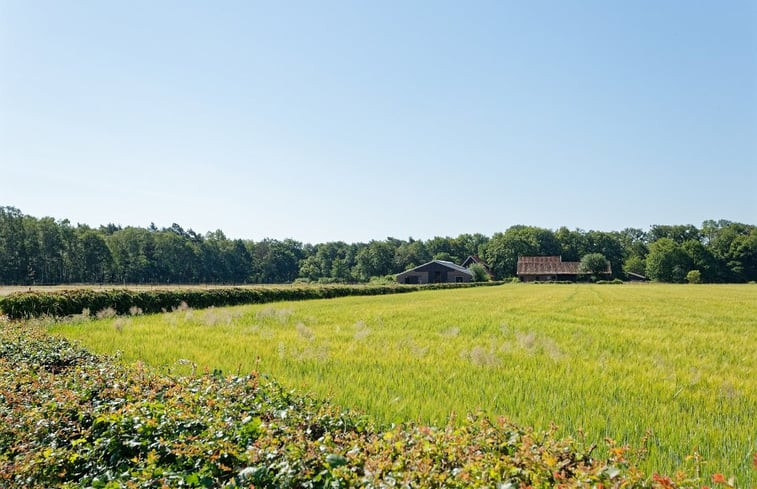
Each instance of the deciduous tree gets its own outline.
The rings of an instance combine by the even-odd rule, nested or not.
[[[580,270],[584,273],[588,273],[595,277],[600,275],[606,273],[609,262],[603,254],[599,253],[590,253],[583,256],[580,261]]]
[[[661,238],[651,244],[649,254],[646,260],[646,266],[647,276],[654,280],[665,282],[674,282],[679,283],[683,282],[686,275],[691,267],[691,260],[681,246],[670,238]]]

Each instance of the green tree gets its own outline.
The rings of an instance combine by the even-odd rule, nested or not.
[[[753,281],[757,280],[757,228],[752,228],[750,233],[737,236],[730,244],[728,256],[729,260],[727,264],[735,279],[739,281]]]
[[[626,260],[624,264],[623,269],[626,274],[630,273],[634,273],[639,275],[646,276],[646,259],[640,257],[636,255],[632,255]]]
[[[78,233],[82,249],[83,265],[82,275],[84,281],[90,283],[102,283],[109,279],[108,273],[112,266],[113,259],[110,251],[102,235],[97,232],[90,229],[84,229]]]
[[[356,267],[357,275],[361,280],[366,281],[375,276],[384,276],[392,273],[394,260],[395,250],[389,243],[382,241],[371,241],[368,246],[364,248],[358,253]]]
[[[582,230],[570,230],[566,227],[562,227],[554,234],[560,245],[562,259],[565,261],[579,261],[581,257],[587,252],[588,246],[585,234]]]
[[[601,253],[610,262],[612,270],[614,274],[621,272],[625,257],[625,252],[617,234],[599,231],[590,231],[586,233],[586,240],[587,248],[581,255],[592,253]]]
[[[229,274],[225,277],[225,281],[230,281],[235,284],[246,283],[250,280],[252,265],[252,258],[247,249],[243,240],[238,239],[231,241],[225,240],[223,257]]]
[[[40,267],[37,274],[39,282],[45,284],[53,284],[62,282],[63,270],[63,253],[64,247],[60,232],[60,228],[53,218],[49,217],[45,217],[36,221],[40,254]]]
[[[144,228],[128,227],[113,233],[106,241],[113,257],[114,263],[114,280],[118,282],[135,283],[155,282],[155,274],[153,269],[154,259],[154,234]]]
[[[299,275],[299,262],[302,257],[302,244],[289,238],[283,241],[268,239],[254,244],[254,253],[252,259],[254,266],[252,275],[254,281],[265,283],[286,283],[291,282]]]
[[[720,221],[713,226],[711,221],[705,221],[710,224],[707,247],[718,263],[718,276],[721,281],[740,281],[757,280],[757,252],[754,248],[753,239],[749,237],[757,235],[757,227],[749,225],[724,221]]]
[[[515,276],[518,256],[559,255],[561,250],[560,245],[553,232],[547,229],[535,227],[517,225],[511,227],[503,233],[496,233],[485,247],[484,259],[497,279]]]
[[[682,243],[682,248],[689,257],[691,261],[691,267],[700,273],[700,280],[706,282],[714,282],[719,281],[719,271],[720,267],[716,259],[708,248],[698,240],[689,240]]]
[[[26,283],[30,280],[29,253],[27,247],[28,242],[24,216],[19,209],[11,207],[0,207],[0,282],[14,284]]]
[[[436,236],[426,242],[426,248],[433,259],[438,259],[448,261],[455,261],[459,260],[459,257],[455,256],[455,251],[451,237],[442,237]]]
[[[151,280],[161,283],[190,283],[196,281],[199,274],[198,254],[188,235],[170,230],[154,233],[154,251],[152,257],[152,264],[153,276]]]
[[[689,240],[693,240],[700,241],[702,238],[702,234],[700,230],[694,226],[689,224],[690,225],[653,225],[648,233],[649,241],[652,242],[656,241],[662,238],[668,238],[679,244]]]
[[[67,219],[59,221],[60,234],[63,248],[62,251],[62,262],[61,283],[67,283],[80,282],[84,281],[84,257],[82,244],[76,229],[72,227]]]
[[[690,270],[686,275],[686,281],[691,284],[698,284],[702,282],[701,274],[699,270]]]
[[[717,221],[713,220],[705,220],[702,224],[701,229],[701,233],[706,245],[713,242],[717,237],[722,230],[729,227],[735,223],[731,221],[721,219]]]
[[[680,283],[684,281],[686,275],[691,268],[691,260],[680,244],[669,238],[661,238],[651,244],[649,254],[646,260],[646,266],[647,276],[652,279],[664,282],[671,282]]]
[[[42,267],[43,259],[41,249],[41,243],[39,238],[38,221],[36,218],[29,216],[23,216],[22,221],[23,230],[21,236],[23,240],[20,244],[23,251],[20,257],[25,268],[25,283],[36,284],[41,283]]]
[[[483,266],[478,263],[474,263],[468,268],[473,274],[473,282],[483,282],[490,281],[490,277]]]
[[[311,281],[315,281],[322,277],[328,275],[323,273],[320,267],[320,261],[316,255],[311,255],[300,261],[299,270],[299,277],[306,278]]]
[[[482,256],[489,239],[488,237],[480,233],[475,233],[473,234],[462,234],[455,238],[454,238],[452,246],[454,251],[453,255],[457,256],[460,260],[455,263],[460,263],[465,260],[468,256]]]
[[[636,228],[625,228],[619,232],[615,233],[624,251],[624,255],[628,258],[632,256],[636,256],[643,259],[648,255],[648,238],[647,233],[640,229]]]
[[[408,241],[401,244],[396,248],[394,260],[395,270],[402,271],[418,266],[431,260],[431,256],[424,242],[419,240],[413,240],[411,237]]]
[[[609,263],[609,262],[602,253],[590,253],[585,255],[581,259],[579,268],[581,272],[590,274],[595,277],[600,275],[606,273]]]

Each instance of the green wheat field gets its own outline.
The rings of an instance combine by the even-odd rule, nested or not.
[[[257,370],[269,374],[289,387],[363,411],[384,424],[409,420],[438,424],[471,411],[505,416],[518,423],[544,428],[555,422],[562,434],[576,436],[580,432],[600,445],[606,436],[638,447],[648,432],[648,454],[643,469],[670,472],[686,465],[688,456],[698,451],[708,462],[704,470],[719,470],[736,476],[749,487],[756,474],[750,469],[752,453],[757,450],[757,285],[537,285],[513,284],[494,287],[430,291],[388,296],[358,297],[200,310],[180,309],[171,313],[52,323],[50,331],[78,340],[94,352],[119,353],[124,362],[140,361],[179,374],[218,369],[231,373]]]

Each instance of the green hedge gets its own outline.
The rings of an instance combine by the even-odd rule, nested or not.
[[[181,289],[143,291],[123,289],[102,290],[84,289],[65,290],[58,292],[23,292],[0,297],[0,309],[11,319],[24,319],[45,316],[59,317],[76,315],[87,309],[93,313],[106,309],[111,308],[118,314],[127,314],[133,308],[138,308],[144,313],[157,313],[171,310],[178,307],[183,303],[192,308],[202,308],[299,300],[331,298],[351,296],[393,294],[424,290],[468,287],[499,284],[499,282],[414,285],[345,285],[323,286],[290,286],[243,288]]]

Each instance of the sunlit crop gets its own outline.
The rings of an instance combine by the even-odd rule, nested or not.
[[[285,385],[331,399],[341,406],[360,409],[385,423],[407,420],[444,424],[452,412],[459,415],[478,410],[542,429],[555,422],[563,435],[582,433],[600,443],[605,436],[637,446],[649,432],[646,470],[672,473],[694,453],[709,461],[709,468],[730,471],[743,481],[752,481],[751,459],[757,446],[757,287],[749,285],[698,286],[635,285],[507,285],[489,288],[431,291],[393,296],[360,297],[200,310],[185,309],[166,314],[79,321],[53,325],[51,331],[78,339],[96,352],[122,352],[123,361],[141,360],[177,373],[218,369],[234,374],[257,370],[270,373]]]

